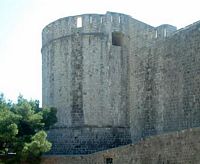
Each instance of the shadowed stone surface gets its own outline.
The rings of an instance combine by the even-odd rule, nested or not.
[[[87,155],[71,156],[43,156],[41,164],[107,164],[105,159],[112,159],[113,164],[191,164],[200,164],[200,158],[199,154],[200,150],[200,128],[193,128],[193,129],[177,132],[166,134],[150,137],[147,139],[141,141],[136,144],[132,145],[132,144],[95,153]]]

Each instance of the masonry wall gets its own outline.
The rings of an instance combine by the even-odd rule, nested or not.
[[[115,127],[106,127],[108,128],[102,127],[81,127],[57,128],[51,129],[48,133],[48,139],[53,143],[51,151],[46,154],[65,154],[69,155],[84,154],[90,154],[95,152],[117,147],[120,145],[126,145],[130,143],[131,143],[130,136],[130,132],[129,128],[125,128],[123,127],[119,128]]]
[[[86,154],[130,143],[136,143],[143,138],[154,135],[200,126],[200,89],[200,44],[200,23],[198,22],[176,32],[176,27],[169,25],[162,25],[158,27],[153,27],[123,14],[107,12],[105,15],[89,14],[63,18],[56,21],[46,26],[43,31],[42,62],[43,60],[43,106],[55,106],[58,110],[58,123],[48,132],[50,141],[53,143],[52,154]],[[82,27],[77,27],[78,18],[82,20]]]
[[[200,50],[199,52],[200,44],[199,29],[200,25],[198,22],[194,24],[173,33],[169,36],[159,38],[158,36],[153,40],[149,42],[149,46],[145,46],[146,41],[143,47],[137,49],[132,53],[133,57],[132,56],[133,68],[130,70],[133,71],[133,76],[130,76],[132,80],[132,89],[133,101],[130,111],[131,122],[130,123],[132,138],[133,143],[140,139],[148,136],[163,133],[200,126],[199,117],[200,102],[199,99],[200,95],[199,88]]]
[[[121,14],[113,13],[109,13],[102,15],[89,14],[64,18],[47,25],[43,31],[43,45],[42,49],[43,61],[43,106],[55,106],[58,110],[58,122],[54,128],[49,131],[49,138],[53,145],[51,153],[62,154],[83,154],[101,150],[124,144],[130,143],[130,133],[127,129],[129,128],[128,100],[127,96],[128,82],[128,61],[129,49],[127,45],[129,32],[127,28],[129,24],[129,16]],[[82,27],[77,27],[77,19],[82,19]],[[76,128],[79,132],[81,137],[76,137]],[[113,34],[116,34],[116,41],[112,40]],[[116,45],[112,42],[114,42],[121,45]],[[60,136],[66,136],[61,139]],[[93,141],[97,138],[96,142]]]
[[[153,45],[155,39],[156,31],[154,27],[148,25],[138,21],[132,20],[129,28],[131,29],[130,40],[130,44],[129,67],[129,90],[130,118],[130,129],[132,137],[132,142],[136,142],[143,136],[144,130],[146,134],[147,131],[149,131],[145,129],[145,124],[147,120],[145,121],[144,114],[147,110],[149,113],[149,106],[146,100],[148,96],[152,93],[147,93],[147,83],[150,83],[150,79],[147,79],[149,69],[150,65],[149,52],[150,47]],[[151,123],[147,123],[150,125],[151,127]]]
[[[134,145],[123,146],[105,151],[83,156],[43,156],[42,159],[43,164],[75,164],[107,164],[106,162],[109,158],[113,158],[112,159],[113,164],[184,164],[188,163],[195,164],[200,164],[200,158],[199,154],[200,148],[200,129],[198,128],[177,132],[161,135],[151,137],[145,140],[143,140],[138,143]]]
[[[170,37],[165,39],[164,41],[158,42],[152,50],[152,56],[155,56],[155,67],[156,65],[155,74],[155,87],[157,91],[156,97],[158,98],[159,102],[156,106],[157,114],[156,120],[157,124],[156,128],[159,133],[162,132],[175,131],[188,128],[200,126],[200,89],[199,91],[200,85],[200,33],[199,31],[200,27],[200,23],[196,23],[177,32]]]

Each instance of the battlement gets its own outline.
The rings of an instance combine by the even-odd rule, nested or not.
[[[43,45],[47,44],[49,42],[56,39],[73,35],[77,32],[84,35],[85,34],[91,35],[93,34],[100,33],[107,34],[111,31],[120,31],[125,32],[126,28],[126,26],[128,26],[129,19],[131,19],[131,17],[127,15],[118,13],[108,12],[105,15],[101,14],[87,14],[72,16],[67,17],[59,19],[51,23],[44,28],[42,34],[42,41]],[[125,27],[123,29],[122,25],[123,26]]]
[[[164,38],[171,35],[172,33],[176,31],[176,27],[171,25],[165,24],[157,27],[153,27],[145,23],[135,19],[128,15],[112,12],[108,12],[105,14],[87,14],[65,17],[57,20],[49,24],[43,29],[42,34],[42,41],[43,47],[51,41],[65,37],[69,37],[72,35],[76,35],[74,34],[79,33],[79,35],[110,35],[111,32],[121,32],[126,35],[130,35],[132,28],[138,27],[142,29],[143,28],[147,28],[153,31],[152,38]]]
[[[176,33],[177,28],[174,26],[168,24],[164,24],[162,25],[161,25],[157,27],[156,28],[156,36],[154,37],[159,38],[163,38],[168,37],[174,33],[175,31]]]

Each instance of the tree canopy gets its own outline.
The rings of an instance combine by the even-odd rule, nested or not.
[[[0,96],[0,162],[9,163],[16,163],[22,160],[29,160],[38,159],[42,153],[49,151],[51,148],[51,143],[46,139],[48,134],[43,130],[49,130],[50,127],[57,122],[56,113],[56,108],[39,108],[39,101],[35,100],[25,100],[22,95],[18,97],[17,103],[13,103],[10,101],[6,101],[2,93]],[[8,157],[12,156],[12,158]]]

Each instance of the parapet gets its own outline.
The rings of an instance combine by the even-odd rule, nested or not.
[[[59,38],[69,36],[75,34],[77,31],[81,34],[89,34],[102,33],[107,34],[111,32],[112,31],[120,31],[126,34],[127,28],[128,30],[127,25],[131,17],[127,15],[119,13],[109,12],[105,13],[107,14],[87,14],[72,16],[67,17],[59,19],[49,24],[43,29],[42,36],[42,42],[43,46],[47,44],[47,43]]]
[[[169,36],[177,30],[177,27],[176,27],[172,25],[166,24],[162,24],[164,25],[161,25],[157,27],[156,28],[156,38],[164,38]]]

